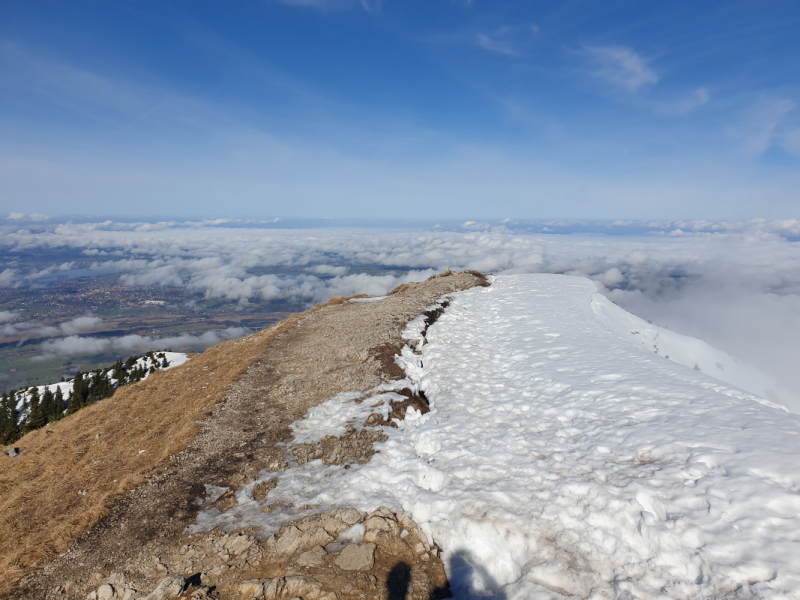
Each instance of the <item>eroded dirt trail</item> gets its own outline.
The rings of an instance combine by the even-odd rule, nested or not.
[[[342,391],[365,391],[401,374],[391,358],[404,345],[400,335],[406,323],[443,295],[486,283],[478,273],[457,273],[435,277],[423,283],[404,286],[378,302],[340,302],[327,305],[305,314],[273,338],[262,354],[224,394],[224,399],[211,407],[199,433],[186,450],[174,456],[143,485],[126,494],[100,522],[61,555],[23,580],[14,598],[82,598],[93,591],[105,599],[142,597],[173,574],[186,578],[181,593],[186,597],[331,598],[387,597],[408,590],[409,597],[422,598],[445,594],[444,570],[434,550],[406,517],[385,509],[368,516],[357,511],[330,511],[295,524],[287,522],[277,538],[259,540],[245,532],[229,535],[219,531],[189,535],[184,529],[195,521],[199,497],[223,511],[235,503],[231,492],[209,499],[206,484],[234,490],[253,479],[262,468],[277,472],[286,466],[285,443],[292,439],[290,425],[313,407]],[[368,460],[372,442],[381,437],[380,427],[352,442],[354,449],[343,451],[344,460]],[[216,375],[212,364],[193,384],[201,394]],[[343,549],[337,535],[354,531],[360,542]],[[254,343],[246,338],[237,344]]]

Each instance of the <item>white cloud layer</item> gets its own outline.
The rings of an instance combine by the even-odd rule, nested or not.
[[[55,355],[64,355],[95,354],[112,351],[127,352],[139,352],[152,350],[179,349],[196,346],[210,346],[231,339],[236,339],[251,332],[247,328],[237,327],[232,327],[218,331],[208,331],[198,336],[192,335],[184,335],[161,338],[137,335],[130,335],[111,338],[92,338],[72,335],[61,339],[45,341],[42,345],[45,354],[43,358]]]
[[[800,221],[766,221],[743,222],[611,223],[606,229],[627,235],[600,235],[596,233],[560,235],[533,233],[511,220],[501,225],[471,222],[455,227],[420,230],[360,229],[269,229],[237,223],[48,223],[27,229],[0,225],[0,251],[66,250],[83,252],[97,272],[117,272],[124,285],[178,285],[209,298],[240,302],[280,299],[309,303],[326,301],[330,296],[363,293],[381,296],[403,282],[421,280],[446,269],[475,269],[489,273],[541,272],[574,274],[591,278],[605,295],[635,314],[685,334],[696,336],[776,377],[800,397],[800,341]],[[150,338],[103,340],[78,336],[97,324],[96,317],[82,317],[50,331],[50,337],[70,336],[47,343],[48,353],[65,352],[80,347],[120,348],[134,342],[148,348],[163,347],[167,342]],[[39,273],[27,273],[21,267],[4,271],[7,285],[35,284]],[[550,222],[537,231],[582,231],[583,223]],[[2,316],[3,327],[20,329],[32,325],[10,323],[11,317]],[[61,269],[61,262],[48,270]]]

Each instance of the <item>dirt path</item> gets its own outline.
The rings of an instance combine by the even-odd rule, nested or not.
[[[224,550],[233,538],[220,532],[189,535],[183,530],[194,521],[198,508],[195,499],[205,496],[205,483],[232,489],[252,480],[261,469],[280,470],[284,465],[285,448],[275,445],[292,440],[289,425],[311,408],[341,391],[365,391],[399,374],[391,357],[402,345],[400,334],[406,324],[442,295],[486,283],[480,274],[462,273],[434,277],[423,283],[404,286],[380,302],[336,302],[309,312],[273,338],[240,379],[229,386],[200,427],[199,434],[184,451],[174,455],[146,483],[127,493],[105,517],[61,555],[21,581],[14,598],[81,598],[107,580],[117,589],[153,590],[167,574],[180,574],[192,583],[196,596],[235,597],[244,592],[235,586],[244,581],[274,582],[275,594],[323,598],[333,588],[340,598],[391,596],[391,585],[416,589],[413,597],[426,597],[445,584],[442,564],[404,516],[385,511],[372,515],[355,514],[318,516],[304,524],[288,524],[279,538],[264,542],[246,536],[247,553]],[[362,551],[373,551],[373,564],[367,569],[339,569],[340,556],[315,549],[333,541],[338,532],[359,521],[366,531]],[[223,364],[201,367],[198,359],[194,368],[201,370],[191,384],[199,395],[211,386]],[[301,536],[290,552],[281,551],[281,543],[293,535]],[[224,510],[230,494],[215,501]],[[236,343],[243,349],[255,342],[245,339]],[[236,360],[235,344],[225,360]],[[264,590],[250,596],[270,597]],[[311,550],[319,554],[313,560],[307,556]],[[318,542],[306,548],[315,534]]]

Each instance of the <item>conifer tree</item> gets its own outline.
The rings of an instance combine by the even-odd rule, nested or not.
[[[49,386],[45,388],[44,393],[42,397],[41,406],[41,410],[44,416],[45,422],[50,422],[54,411],[54,399],[53,394]]]
[[[30,405],[30,410],[25,427],[26,431],[31,431],[43,427],[47,422],[46,418],[43,412],[37,388],[35,386],[31,394]]]
[[[72,414],[81,408],[87,403],[89,390],[88,388],[88,384],[80,370],[76,374],[73,381],[73,388],[69,399],[68,410],[69,414]]]
[[[49,420],[52,422],[60,420],[62,418],[65,405],[63,394],[60,386],[58,386],[54,395],[53,402],[53,412],[52,412]]]
[[[108,371],[97,370],[93,375],[90,386],[90,394],[91,401],[95,402],[109,397],[113,394],[114,390],[113,386],[108,375]]]
[[[0,400],[0,441],[2,441],[2,438],[9,424],[10,419],[10,415],[7,411],[8,397],[7,393],[3,393],[2,400]]]
[[[21,432],[17,422],[18,415],[16,408],[16,391],[12,390],[11,394],[5,398],[4,405],[5,412],[8,418],[4,431],[0,431],[0,438],[3,444],[9,444],[14,442],[21,436]]]
[[[113,372],[113,378],[117,380],[117,386],[124,385],[125,375],[122,361],[119,358],[115,363],[112,368]]]

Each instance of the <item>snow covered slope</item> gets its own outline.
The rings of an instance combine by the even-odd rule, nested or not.
[[[741,388],[770,401],[774,407],[783,407],[796,413],[800,413],[800,398],[796,398],[787,390],[767,375],[753,366],[746,364],[698,339],[682,335],[649,323],[616,306],[606,298],[598,294],[593,299],[592,306],[598,316],[622,336],[654,353]]]
[[[269,502],[302,507],[354,506],[369,511],[383,504],[403,509],[440,545],[456,598],[489,597],[506,600],[572,598],[800,598],[800,417],[764,404],[761,398],[658,355],[632,340],[624,315],[601,299],[587,279],[550,275],[510,275],[498,277],[490,288],[475,288],[455,295],[445,314],[429,329],[420,355],[404,349],[403,358],[410,381],[426,392],[432,408],[425,416],[413,411],[398,429],[383,428],[388,437],[370,463],[346,469],[314,460],[282,472]],[[222,515],[211,511],[198,521],[201,526],[269,525],[271,517],[243,491],[237,494],[240,506]],[[351,401],[341,394],[309,413],[297,432],[328,431],[353,418],[354,410],[331,410]]]
[[[380,454],[363,481],[380,478],[379,462],[392,471],[393,489],[408,488],[395,499],[417,519],[427,521],[459,573],[451,573],[464,597],[468,590],[502,592],[509,598],[553,597],[553,593],[589,597],[695,598],[730,593],[749,585],[760,597],[800,596],[800,418],[765,406],[749,394],[634,346],[598,311],[594,286],[584,279],[544,275],[499,277],[491,288],[464,292],[431,330],[421,360],[424,366],[421,384],[436,408],[405,431],[407,446]],[[418,485],[422,471],[437,485]]]

